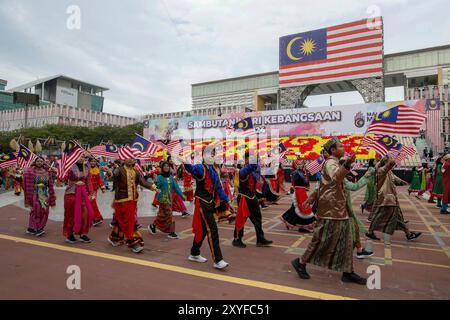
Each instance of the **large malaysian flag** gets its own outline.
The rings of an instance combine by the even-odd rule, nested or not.
[[[311,31],[281,37],[279,41],[279,87],[286,87],[371,77],[379,77],[383,75],[383,22],[381,16],[357,21]]]

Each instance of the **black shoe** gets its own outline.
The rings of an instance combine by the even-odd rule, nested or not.
[[[241,239],[235,239],[232,241],[232,245],[236,247],[242,248],[246,248],[246,244],[244,243],[243,242]]]
[[[136,229],[134,230],[139,230],[143,227],[142,226],[141,224],[136,224],[134,228]]]
[[[77,241],[73,234],[71,235],[65,239],[65,242],[70,243],[72,244],[77,242]]]
[[[35,235],[36,234],[36,230],[31,228],[28,228],[26,232],[26,234],[30,234]]]
[[[154,224],[150,224],[148,227],[148,231],[152,234],[156,234],[156,226]]]
[[[185,218],[190,215],[188,212],[183,212],[181,215],[182,218]]]
[[[102,224],[103,221],[101,220],[94,220],[93,223],[94,228],[95,227],[101,224]]]
[[[443,215],[447,214],[450,214],[450,212],[446,210],[440,210],[440,214],[445,214]]]
[[[82,235],[81,237],[80,235],[80,240],[83,242],[87,243],[91,243],[93,241],[86,235]]]
[[[263,210],[268,208],[269,206],[265,204],[261,204],[261,209]]]
[[[273,241],[265,239],[263,239],[259,241],[258,240],[257,245],[259,247],[270,246],[273,242]]]
[[[38,237],[39,237],[45,233],[45,230],[43,229],[39,229],[37,230],[35,235]]]
[[[367,238],[374,240],[380,240],[380,238],[379,238],[373,233],[367,233],[365,234]]]
[[[407,240],[410,241],[415,239],[419,237],[422,233],[420,232],[410,232],[410,234],[411,235],[407,236]]]
[[[298,274],[301,279],[310,279],[310,275],[307,273],[306,269],[306,265],[300,263],[298,258],[292,261],[291,260],[291,264],[294,268]]]
[[[362,285],[366,285],[367,281],[367,279],[365,278],[360,277],[360,276],[353,272],[350,273],[344,272],[341,279],[344,282],[353,282]]]
[[[357,252],[357,258],[360,259],[361,259],[373,256],[373,252],[366,251],[364,248],[361,252]]]
[[[158,208],[158,206],[157,205],[152,203],[152,205],[154,208]]]

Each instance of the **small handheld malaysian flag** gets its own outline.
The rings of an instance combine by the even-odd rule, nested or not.
[[[386,135],[418,136],[420,133],[420,129],[427,117],[425,114],[405,105],[399,105],[397,106],[377,114],[367,129],[366,133],[372,133]]]
[[[59,172],[58,179],[63,180],[66,176],[72,166],[84,155],[85,151],[80,145],[73,141],[69,141],[66,146],[62,154],[61,161],[61,166],[60,164],[61,169]]]
[[[323,164],[324,162],[322,157],[320,157],[306,165],[306,168],[308,172],[312,175],[316,174],[317,173],[322,170]]]
[[[16,164],[17,162],[17,158],[15,154],[11,152],[11,153],[4,154],[4,155],[0,157],[0,168],[2,169],[7,168]]]
[[[142,154],[154,155],[157,151],[159,149],[159,145],[148,140],[141,136],[137,134],[135,134],[135,139],[131,142],[130,146],[131,148],[139,150]]]
[[[248,117],[236,123],[235,123],[233,127],[236,133],[240,135],[240,136],[247,137],[255,135],[255,130],[253,126],[253,122],[251,117]]]
[[[18,164],[21,169],[29,168],[33,162],[37,157],[35,154],[26,147],[21,144],[17,156],[17,162]]]
[[[108,158],[114,158],[114,159],[118,158],[118,148],[116,145],[112,144],[104,144],[106,145],[101,145],[95,146],[93,147],[89,150],[91,154],[97,157],[101,157],[100,156]]]

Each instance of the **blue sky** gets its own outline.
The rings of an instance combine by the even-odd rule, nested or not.
[[[448,0],[426,1],[391,0],[377,1],[353,0],[332,1],[274,0],[172,0],[130,1],[0,0],[0,29],[1,35],[0,66],[0,78],[8,80],[8,88],[39,78],[61,73],[76,78],[110,88],[105,94],[105,111],[125,115],[132,115],[191,109],[191,84],[200,82],[278,70],[278,40],[280,36],[306,31],[368,17],[378,11],[384,18],[385,53],[390,53],[448,44],[450,43],[450,20],[448,16]],[[80,7],[81,21],[80,30],[69,30],[66,25],[69,15],[66,11],[71,4]],[[333,95],[333,104],[357,103],[363,101],[358,93]],[[312,106],[328,105],[329,96],[308,98],[307,103]],[[388,93],[387,99],[398,99],[402,90],[394,89]]]

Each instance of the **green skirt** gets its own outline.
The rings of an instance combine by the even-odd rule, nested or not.
[[[404,220],[402,212],[399,206],[379,206],[373,216],[371,223],[369,232],[372,231],[380,231],[387,234],[392,235],[396,230],[400,230],[404,231],[407,229]]]
[[[301,259],[304,262],[327,268],[334,271],[343,272],[353,272],[353,255],[354,243],[352,235],[352,223],[351,219],[345,220],[338,220],[320,219],[316,222],[313,237]]]
[[[420,176],[416,173],[415,173],[412,178],[411,185],[410,183],[409,191],[420,191],[421,189],[421,185],[419,177]]]
[[[437,175],[433,185],[433,195],[438,197],[442,197],[443,193],[442,175]]]

